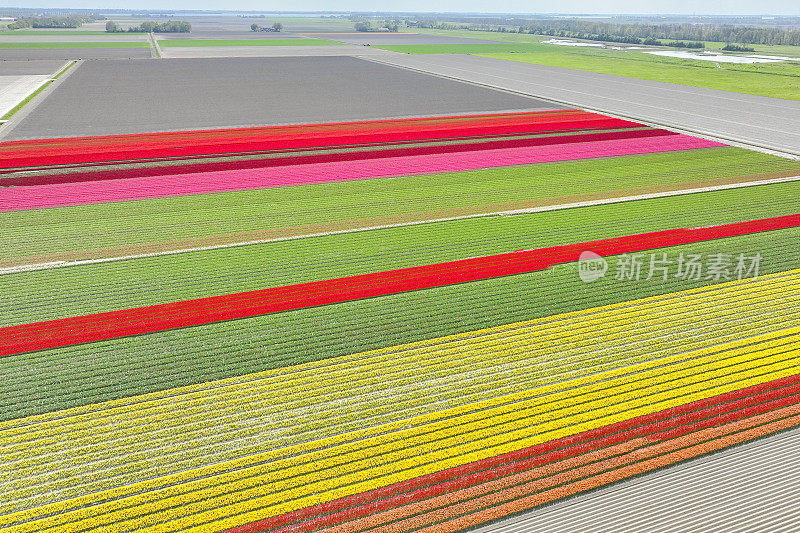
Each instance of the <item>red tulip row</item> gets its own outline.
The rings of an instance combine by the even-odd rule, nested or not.
[[[571,436],[380,488],[231,529],[225,533],[251,533],[276,529],[282,532],[315,530],[333,526],[421,502],[414,510],[418,512],[435,508],[430,502],[442,503],[438,497],[571,459],[589,456],[599,451],[642,438],[638,445],[669,441],[704,429],[722,426],[800,403],[800,375],[791,376],[639,417]]]
[[[283,150],[310,149],[479,137],[515,135],[588,129],[608,129],[641,127],[641,124],[578,110],[489,115],[305,125],[158,133],[19,141],[0,143],[0,168],[6,169],[55,165],[67,165],[175,158]]]
[[[656,137],[689,138],[667,130],[655,129],[634,130],[599,133],[586,132],[548,137],[532,137],[429,146],[389,147],[379,150],[337,152],[308,155],[293,153],[278,157],[218,162],[200,162],[106,170],[52,173],[18,176],[0,177],[0,186],[32,186],[162,176],[171,176],[191,173],[268,168],[325,163],[332,163],[431,155],[570,144]]]
[[[700,228],[675,229],[496,255],[304,283],[286,286],[60,319],[0,328],[0,356],[148,333],[355,300],[542,270],[556,264],[576,261],[582,252],[589,250],[601,255],[613,255],[785,228],[800,226],[800,214]]]

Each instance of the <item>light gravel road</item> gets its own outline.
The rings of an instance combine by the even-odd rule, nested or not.
[[[47,81],[51,79],[51,75],[12,75],[10,76],[0,76],[0,117],[5,115],[26,98],[32,94]]]
[[[416,55],[396,54],[370,58],[389,64],[556,101],[578,107],[592,109],[656,124],[690,131],[722,139],[800,155],[800,102],[609,75],[475,56],[455,54]]]
[[[475,533],[605,533],[628,532],[671,533],[700,532],[709,533],[790,532],[800,530],[800,429],[796,429],[745,444],[602,489],[569,499],[478,528]]]

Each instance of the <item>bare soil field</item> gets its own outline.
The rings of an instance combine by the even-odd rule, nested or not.
[[[103,35],[82,35],[76,34],[54,35],[49,34],[37,35],[24,35],[4,34],[0,33],[0,43],[27,43],[31,42],[40,43],[88,42],[95,42],[99,43],[108,42],[128,42],[147,41],[149,37],[145,34],[132,34],[122,33]]]
[[[390,55],[395,53],[376,48],[364,46],[350,45],[319,46],[311,45],[299,46],[285,45],[281,46],[245,46],[175,47],[161,46],[162,58],[218,58],[229,57],[233,58],[242,57],[306,57],[339,56],[370,57]]]
[[[0,61],[55,60],[61,61],[79,59],[122,59],[149,58],[151,54],[149,48],[85,48],[33,49],[0,49]]]
[[[594,109],[656,124],[685,129],[728,140],[800,155],[800,102],[796,101],[596,73],[461,54],[442,54],[420,55],[396,54],[389,56],[378,56],[376,60],[425,72],[447,76],[452,78],[564,102],[572,106]]]
[[[306,37],[295,33],[283,32],[255,32],[247,30],[225,31],[212,31],[208,30],[194,31],[187,33],[157,34],[158,41],[171,40],[184,40],[188,39],[195,40],[207,40],[230,39],[234,40],[247,39],[302,39]],[[266,24],[262,20],[261,24]]]
[[[0,76],[35,75],[47,75],[54,74],[64,65],[64,61],[58,60],[42,60],[20,61],[7,60],[5,61],[0,61]]]
[[[560,107],[539,99],[511,94],[351,57],[294,57],[286,58],[171,59],[136,61],[87,61],[43,101],[18,125],[9,131],[4,140],[164,131],[291,123],[330,122],[416,116],[427,116],[534,109],[556,109]]]
[[[306,33],[310,37],[320,38],[361,45],[365,44],[378,45],[417,45],[440,44],[486,44],[497,43],[497,41],[492,41],[457,37],[430,35],[402,33],[370,33]]]

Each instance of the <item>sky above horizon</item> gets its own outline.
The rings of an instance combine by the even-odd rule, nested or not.
[[[378,2],[367,0],[295,0],[291,2],[254,0],[231,0],[222,4],[211,0],[31,0],[31,7],[50,8],[130,9],[171,10],[213,10],[218,9],[248,11],[316,11],[320,10],[341,11],[451,12],[510,13],[553,13],[553,2],[524,0],[442,0],[432,3],[428,0],[383,0]],[[594,0],[562,0],[557,5],[560,14],[645,14],[778,15],[800,15],[800,3],[795,0],[764,0],[757,2],[746,0],[672,0],[668,1],[638,0],[607,0],[601,3]],[[0,1],[0,6],[11,7],[25,7],[28,2],[19,0]]]

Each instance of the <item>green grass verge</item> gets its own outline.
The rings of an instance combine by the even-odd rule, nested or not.
[[[4,420],[204,382],[415,341],[682,290],[714,283],[708,280],[691,282],[670,278],[626,283],[613,278],[613,274],[592,283],[580,282],[573,264],[550,270],[290,312],[1,358],[0,363],[0,419]],[[680,251],[689,254],[762,254],[761,275],[800,267],[800,249],[796,245],[800,231],[796,228],[661,249],[674,261]]]
[[[679,227],[708,226],[796,213],[800,198],[800,182],[761,186],[509,217],[490,217],[352,233],[305,239],[57,269],[0,275],[0,308],[4,309],[0,325],[9,325],[249,290],[455,260],[464,258],[649,232]]]
[[[153,35],[152,34],[148,34],[148,42],[151,47],[151,51],[155,53],[156,58],[162,58],[160,47],[157,41]]]
[[[282,235],[317,233],[326,225],[344,229],[405,221],[437,219],[460,214],[493,212],[534,205],[546,199],[564,198],[573,195],[596,195],[633,188],[704,182],[709,179],[756,175],[760,173],[795,170],[800,174],[800,162],[732,147],[520,166],[441,174],[306,185],[284,188],[266,189],[0,213],[0,258],[39,256],[70,251],[75,252],[115,248],[128,245],[179,241],[221,235],[234,235],[238,241],[254,240],[254,232],[278,232]],[[191,244],[173,244],[171,248],[195,246]]]
[[[159,39],[159,45],[163,47],[212,47],[235,46],[318,46],[341,45],[344,43],[322,39],[307,39],[299,38],[293,39],[288,39]]]
[[[800,62],[749,64],[722,64],[718,67],[714,62],[656,56],[636,50],[623,51],[560,46],[538,43],[541,37],[511,34],[517,40],[504,44],[417,45],[379,46],[384,49],[413,54],[461,53],[481,55],[500,59],[643,79],[795,100],[800,100]],[[771,52],[763,49],[759,53]]]
[[[99,48],[144,48],[149,47],[149,43],[144,41],[140,42],[110,42],[15,42],[0,42],[0,49],[76,49]]]
[[[2,117],[0,119],[4,120],[8,120],[18,112],[34,98],[49,86],[56,79],[62,75],[77,62],[72,61],[55,75],[51,80],[46,82],[30,95],[23,100]]]

